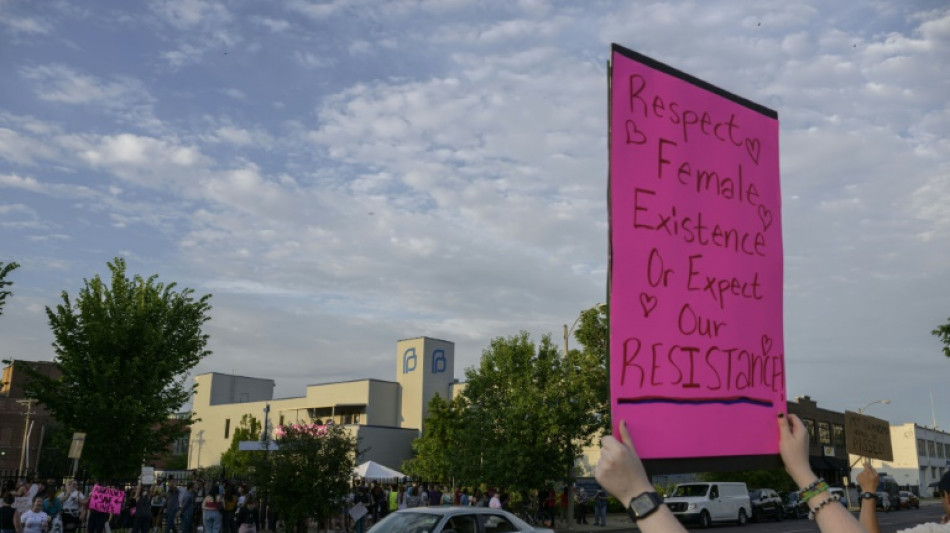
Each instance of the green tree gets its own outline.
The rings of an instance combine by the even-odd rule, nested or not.
[[[12,295],[11,291],[3,290],[4,288],[13,284],[13,281],[6,281],[5,279],[8,274],[19,267],[19,264],[15,262],[4,263],[0,261],[0,315],[2,315],[4,305],[7,297]]]
[[[939,326],[932,331],[932,334],[937,337],[943,345],[942,350],[945,356],[950,357],[950,318],[948,318],[947,323]]]
[[[357,440],[342,426],[331,425],[323,426],[314,424],[283,426],[278,428],[278,450],[272,453],[268,491],[271,504],[284,518],[288,531],[307,532],[306,519],[314,519],[318,524],[327,522],[330,517],[340,513],[339,502],[348,494],[357,452]]]
[[[156,276],[126,278],[126,261],[118,257],[108,267],[111,273],[111,286],[97,276],[86,281],[74,302],[64,290],[63,302],[54,309],[46,308],[54,338],[55,364],[63,375],[57,381],[32,372],[29,394],[38,399],[68,431],[82,431],[86,433],[82,462],[91,474],[101,479],[124,478],[134,473],[145,459],[165,450],[172,441],[187,431],[188,421],[170,419],[190,397],[192,387],[186,384],[187,373],[211,352],[205,349],[208,337],[201,329],[208,318],[210,294],[195,299],[192,289],[175,290],[177,285],[159,283]]]
[[[239,451],[239,443],[243,441],[255,441],[260,439],[261,435],[262,423],[250,414],[244,414],[234,432],[229,449],[222,454],[220,463],[229,475],[243,478],[247,478],[251,472],[255,470],[262,460],[265,452],[253,451]]]
[[[466,370],[466,387],[462,394],[464,409],[462,425],[457,441],[459,456],[459,476],[466,482],[483,482],[523,492],[555,479],[564,479],[575,459],[590,442],[600,423],[600,418],[595,410],[595,393],[589,389],[590,358],[575,349],[565,358],[549,336],[544,336],[536,347],[525,331],[516,336],[494,339],[490,347],[484,351],[479,366]]]
[[[598,304],[581,312],[578,324],[574,333],[575,339],[582,345],[583,349],[580,354],[572,356],[582,377],[585,381],[584,386],[591,395],[590,401],[600,421],[600,429],[608,432],[611,426],[610,417],[608,369],[609,365],[609,310],[607,304]]]
[[[424,434],[412,442],[414,457],[404,462],[402,466],[403,471],[413,477],[432,480],[448,480],[458,476],[456,469],[460,459],[458,451],[465,444],[459,439],[465,419],[465,407],[461,400],[447,401],[437,394],[429,401]]]

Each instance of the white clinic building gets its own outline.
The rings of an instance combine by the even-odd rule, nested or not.
[[[451,399],[461,385],[454,377],[454,343],[427,337],[420,337],[397,341],[394,381],[367,379],[309,385],[302,396],[277,399],[273,398],[275,383],[272,379],[248,377],[212,372],[196,376],[192,410],[197,421],[191,427],[188,450],[188,469],[218,465],[222,454],[230,447],[234,431],[246,413],[264,424],[266,410],[268,433],[273,440],[276,425],[299,423],[326,423],[330,421],[342,426],[359,439],[359,448],[364,451],[357,459],[358,463],[369,460],[397,469],[401,468],[402,462],[412,456],[411,442],[421,434],[429,402],[436,394]]]
[[[917,486],[920,495],[931,496],[933,492],[932,484],[937,483],[950,466],[950,433],[913,423],[907,423],[902,425],[890,425],[890,432],[893,454],[893,461],[887,462],[875,459],[870,461],[874,468],[893,477],[900,486]],[[849,459],[854,466],[852,480],[861,471],[861,458],[852,454]]]

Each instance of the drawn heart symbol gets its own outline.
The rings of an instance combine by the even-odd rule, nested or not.
[[[626,120],[626,144],[636,144],[641,145],[647,143],[647,137],[643,132],[639,130],[636,124],[633,120]]]
[[[755,164],[758,165],[761,148],[761,142],[757,139],[748,139],[748,137],[745,141],[745,145],[748,153]]]
[[[761,340],[761,344],[763,355],[768,355],[772,347],[772,339],[767,335],[763,335]]]
[[[764,231],[768,230],[771,225],[773,221],[772,212],[767,208],[763,205],[759,205],[757,211],[761,222],[763,226]]]
[[[652,311],[656,308],[658,302],[657,298],[646,293],[640,293],[640,302],[643,309],[645,318],[649,316]]]

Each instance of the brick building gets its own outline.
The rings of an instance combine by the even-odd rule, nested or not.
[[[49,377],[58,378],[60,374],[53,362],[41,361],[12,361],[2,370],[2,383],[0,383],[0,475],[8,476],[17,474],[22,464],[24,472],[31,473],[36,471],[41,457],[41,443],[46,432],[52,422],[51,416],[37,402],[27,403],[24,389],[29,378],[23,367],[28,366]],[[28,432],[28,440],[24,442],[24,432]],[[28,421],[26,413],[30,412]]]
[[[844,413],[818,407],[816,402],[808,396],[802,396],[793,401],[788,401],[788,412],[796,415],[802,419],[810,434],[809,451],[809,458],[811,466],[816,475],[822,477],[831,484],[839,484],[845,476],[849,475],[849,465],[845,442],[845,417]]]

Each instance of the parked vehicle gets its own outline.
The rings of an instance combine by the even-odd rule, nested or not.
[[[887,512],[900,509],[900,493],[898,484],[895,479],[883,473],[879,474],[880,479],[877,491],[877,508],[881,509]]]
[[[783,500],[784,502],[783,506],[784,516],[787,518],[794,518],[799,519],[807,517],[808,512],[805,508],[800,499],[800,491],[792,491],[794,492],[783,493]]]
[[[707,483],[698,482],[677,484],[670,496],[664,502],[677,519],[684,523],[695,523],[705,528],[716,522],[734,522],[741,526],[745,524],[751,515],[751,502],[746,484],[739,482],[713,482]]]
[[[751,519],[755,522],[766,519],[772,519],[780,521],[784,518],[784,502],[777,492],[771,489],[764,488],[762,489],[753,489],[749,494],[752,512],[751,513]]]
[[[900,508],[905,509],[911,509],[909,508],[920,509],[920,504],[919,500],[915,494],[909,491],[900,491],[899,494],[899,504]]]
[[[388,515],[369,530],[373,533],[403,533],[413,531],[437,533],[452,531],[457,533],[502,532],[527,533],[555,533],[550,529],[531,526],[507,511],[481,507],[418,507],[396,511]]]

